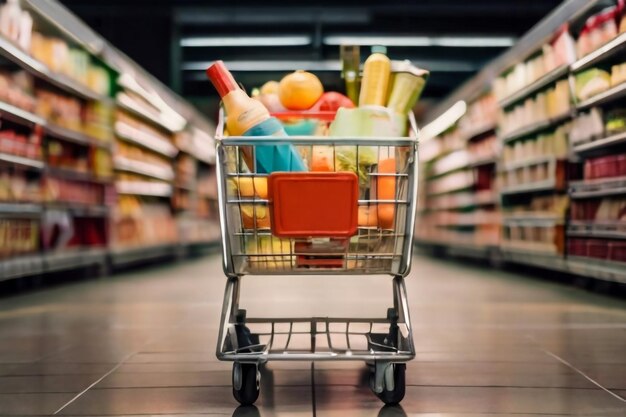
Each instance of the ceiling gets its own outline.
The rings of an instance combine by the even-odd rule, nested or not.
[[[315,2],[291,1],[289,6],[284,6],[285,0],[260,1],[240,0],[229,1],[195,0],[62,0],[62,2],[108,40],[173,89],[203,107],[215,107],[215,94],[203,71],[212,60],[222,59],[231,65],[237,78],[247,88],[257,86],[270,79],[278,79],[291,69],[310,69],[318,74],[329,89],[341,89],[341,81],[337,74],[339,49],[337,44],[348,40],[362,42],[361,53],[363,60],[371,43],[387,44],[389,57],[409,60],[432,71],[424,96],[424,103],[433,103],[444,97],[489,61],[504,51],[507,47],[559,4],[560,0],[431,0],[411,1],[402,0],[368,1],[325,0]]]

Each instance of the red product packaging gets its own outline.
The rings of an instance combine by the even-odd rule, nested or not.
[[[578,239],[568,239],[568,253],[573,256],[587,256],[587,243],[586,239]]]
[[[626,241],[611,241],[609,244],[610,259],[614,261],[621,262],[626,262]]]
[[[626,176],[626,154],[621,154],[616,157],[617,172],[616,173],[617,176]]]
[[[594,258],[601,259],[607,259],[609,250],[608,249],[608,243],[606,240],[596,239],[589,239],[587,242],[587,256]]]

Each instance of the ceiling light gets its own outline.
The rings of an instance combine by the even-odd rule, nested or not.
[[[335,35],[323,37],[323,44],[334,46],[341,45],[358,45],[362,46],[381,45],[396,47],[510,47],[515,43],[515,39],[511,37],[458,37],[446,36],[440,37],[418,36],[368,36]]]
[[[311,44],[311,36],[236,36],[234,37],[189,37],[181,39],[180,43],[182,47],[231,47],[264,46],[302,46]]]

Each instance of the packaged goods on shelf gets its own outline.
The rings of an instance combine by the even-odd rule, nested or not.
[[[616,108],[607,112],[605,119],[605,126],[606,134],[609,135],[620,133],[626,131],[626,108]]]
[[[622,63],[612,66],[611,68],[610,83],[612,87],[614,87],[626,82],[626,63]]]
[[[619,268],[626,268],[626,241],[622,240],[589,239],[581,238],[570,238],[568,241],[568,255],[573,256],[616,262],[620,263]]]
[[[570,111],[571,106],[571,102],[569,85],[567,79],[556,82],[555,86],[530,98],[526,99],[523,104],[515,106],[509,111],[502,111],[499,124],[500,126],[500,134],[503,135],[533,124],[543,122],[553,118],[559,117]]]
[[[180,155],[177,160],[177,163],[175,168],[176,174],[176,182],[179,187],[184,188],[190,189],[192,183],[196,176],[196,167],[195,163],[193,159],[190,155]]]
[[[157,152],[170,156],[176,155],[176,150],[169,135],[164,134],[161,130],[151,126],[141,121],[137,118],[129,115],[122,111],[117,110],[115,117],[116,119],[115,126],[115,130],[118,135],[123,138],[129,138],[142,145]]]
[[[109,144],[113,138],[113,132],[111,127],[113,123],[113,107],[109,102],[91,101],[86,104],[84,112],[84,133],[94,138]]]
[[[572,204],[571,213],[572,220],[577,221],[612,222],[620,222],[626,226],[626,198],[619,196],[610,196],[598,199],[574,200]]]
[[[54,124],[67,129],[80,132],[83,126],[82,117],[82,106],[81,101],[74,97],[66,96],[41,89],[35,92],[37,102],[35,112],[40,116]]]
[[[6,130],[0,130],[0,153],[4,153],[31,159],[36,160],[42,160],[41,137],[37,134],[32,132],[29,136],[18,133],[12,130]]]
[[[579,113],[577,117],[573,121],[569,136],[571,143],[575,145],[576,144],[587,142],[595,138],[601,137],[604,133],[604,128],[603,113],[601,108],[595,107],[585,113]]]
[[[587,159],[584,164],[584,179],[588,180],[626,176],[626,154],[619,154],[615,155],[609,155]]]
[[[552,42],[544,45],[540,54],[524,62],[519,63],[513,67],[511,71],[495,80],[493,84],[495,96],[498,100],[502,100],[521,90],[551,72],[562,66],[572,64],[576,58],[574,40],[570,34],[568,25],[563,25],[553,38]]]
[[[575,75],[576,95],[579,100],[583,101],[607,90],[611,87],[611,77],[610,73],[598,68],[592,68]]]
[[[480,140],[472,141],[468,143],[468,151],[470,155],[470,163],[476,163],[482,160],[486,160],[494,158],[497,156],[500,148],[498,140],[496,134],[492,134],[487,136]]]
[[[36,203],[41,201],[42,197],[42,191],[40,178],[27,175],[26,172],[6,167],[0,166],[0,202],[23,202]]]
[[[564,239],[565,233],[564,226],[560,225],[555,226],[551,225],[534,225],[521,222],[519,224],[511,223],[503,225],[503,247],[508,249],[528,251],[547,254],[562,254],[564,251]]]
[[[0,218],[0,259],[5,259],[35,252],[39,249],[40,243],[39,233],[40,229],[39,221],[30,219],[16,219]]]
[[[497,120],[498,108],[497,102],[495,96],[492,94],[485,94],[469,105],[466,114],[458,121],[458,127],[463,134],[470,140],[476,133],[481,134],[490,131],[490,128],[494,127]]]
[[[54,203],[58,202],[82,204],[83,205],[100,205],[104,204],[104,186],[100,184],[81,181],[75,181],[49,177],[43,179],[45,200]]]
[[[112,246],[118,249],[128,247],[152,246],[161,244],[174,243],[178,241],[178,231],[176,223],[168,204],[143,201],[134,196],[120,196],[113,216]]]
[[[34,81],[31,75],[23,71],[18,71],[11,73],[3,71],[0,71],[0,101],[8,103],[28,112],[34,112],[36,107],[36,100],[34,96]]]
[[[443,177],[432,180],[428,185],[428,194],[438,194],[460,190],[466,189],[472,187],[475,182],[473,172],[467,171],[459,171]]]
[[[30,14],[26,11],[21,9],[18,0],[9,0],[0,7],[0,34],[16,44],[24,50],[29,50],[31,43],[33,20]]]
[[[437,160],[433,165],[431,169],[431,175],[436,176],[441,175],[460,169],[467,167],[467,166],[470,161],[470,156],[468,152],[464,150],[460,150],[451,153]]]
[[[515,166],[500,172],[500,180],[503,187],[508,188],[530,188],[541,185],[544,189],[563,189],[565,185],[566,175],[565,162],[554,159],[545,159],[543,160],[538,160],[531,164],[522,166]]]
[[[513,164],[517,166],[532,162],[538,159],[554,158],[559,159],[566,159],[568,154],[568,143],[567,134],[570,129],[568,125],[562,125],[552,132],[537,135],[528,139],[520,140],[507,144],[503,147],[502,160],[505,168]]]
[[[164,170],[171,171],[171,163],[167,158],[149,151],[142,148],[130,145],[123,142],[118,142],[116,145],[116,156],[126,158],[131,161],[137,161],[155,166]]]
[[[619,8],[615,6],[606,9],[596,14],[589,17],[586,21],[577,41],[577,49],[578,57],[581,58],[597,49],[618,35],[618,28],[617,23],[619,19]]]
[[[78,151],[76,146],[74,146],[66,142],[51,139],[47,141],[47,149],[48,163],[53,167],[68,169],[75,172],[86,173],[90,172],[89,154],[85,151]]]

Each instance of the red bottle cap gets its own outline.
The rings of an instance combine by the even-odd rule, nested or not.
[[[208,77],[218,92],[218,94],[222,97],[234,90],[239,88],[234,78],[221,60],[220,59],[207,68],[206,72]]]

